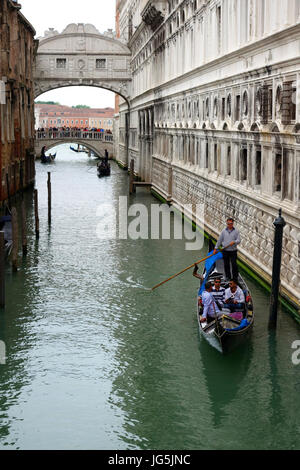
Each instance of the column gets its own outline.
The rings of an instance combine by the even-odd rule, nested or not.
[[[297,81],[296,98],[296,122],[299,123],[300,123],[300,73],[298,73],[297,76]],[[274,94],[275,96],[275,93]]]

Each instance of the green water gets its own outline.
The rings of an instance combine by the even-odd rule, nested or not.
[[[15,275],[8,264],[6,271],[7,308],[0,312],[0,339],[6,343],[6,364],[0,366],[0,449],[300,449],[300,413],[299,408],[300,366],[292,363],[292,343],[300,338],[299,328],[287,312],[280,311],[276,336],[268,333],[268,295],[248,279],[257,314],[252,338],[242,347],[224,358],[199,336],[195,307],[198,283],[190,271],[152,292],[145,290],[206,255],[207,245],[200,252],[184,251],[185,240],[98,240],[95,229],[101,220],[96,208],[103,203],[117,204],[119,196],[128,193],[128,175],[113,163],[111,178],[97,179],[95,163],[82,154],[74,154],[65,147],[58,152],[56,164],[47,167],[38,162],[36,183],[39,193],[40,239],[35,242],[32,194],[26,194],[28,213],[29,255]],[[51,231],[47,222],[47,173],[51,169],[53,206]],[[129,200],[149,205],[159,203],[143,188]]]

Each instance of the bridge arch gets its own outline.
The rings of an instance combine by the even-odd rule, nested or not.
[[[35,153],[38,158],[41,154],[41,149],[45,146],[47,152],[53,148],[63,144],[78,144],[83,146],[94,152],[97,155],[103,157],[105,153],[105,149],[107,149],[109,156],[113,156],[113,140],[98,139],[86,138],[70,136],[51,136],[47,133],[39,138],[39,133],[37,132],[35,143]]]
[[[48,91],[59,88],[73,86],[92,86],[102,88],[116,93],[126,100],[129,106],[132,80],[130,69],[131,50],[119,40],[112,37],[112,33],[101,34],[92,24],[69,24],[61,34],[52,29],[46,32],[45,37],[40,38],[34,68],[34,92],[35,98]]]

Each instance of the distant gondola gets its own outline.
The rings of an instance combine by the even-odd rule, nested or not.
[[[210,344],[221,352],[224,353],[230,352],[246,340],[252,331],[254,321],[254,317],[252,301],[250,293],[246,283],[239,273],[238,284],[244,292],[245,297],[245,301],[243,312],[231,312],[225,305],[222,309],[222,315],[219,315],[215,320],[210,323],[201,323],[200,320],[203,310],[203,306],[201,300],[201,294],[204,288],[206,282],[214,279],[214,277],[221,277],[221,285],[226,288],[230,287],[225,280],[225,274],[223,258],[214,260],[213,256],[210,263],[206,263],[206,267],[203,273],[204,279],[201,284],[199,300],[197,306],[197,315],[199,326],[200,334],[203,335]]]
[[[5,253],[5,257],[8,257],[11,251],[12,247],[12,218],[10,214],[0,217],[0,230],[4,232],[4,237],[5,243],[4,247]]]
[[[50,163],[54,161],[56,157],[56,154],[52,155],[51,154],[49,155],[42,155],[41,158],[41,163]]]
[[[70,145],[70,150],[71,150],[77,153],[84,152],[84,153],[88,153],[90,152],[86,149],[82,147],[80,148],[79,144],[77,149],[71,146]]]
[[[111,172],[111,168],[109,163],[107,162],[106,164],[103,160],[100,165],[98,165],[97,169],[98,177],[106,176],[110,176]]]

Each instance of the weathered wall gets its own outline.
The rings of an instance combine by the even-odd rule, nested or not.
[[[0,107],[0,202],[4,201],[8,196],[7,179],[8,174],[10,194],[14,194],[20,187],[20,179],[23,178],[23,184],[26,186],[33,182],[35,174],[34,169],[34,106],[32,73],[35,47],[34,36],[35,32],[31,25],[20,12],[20,5],[9,0],[3,0],[0,4],[0,80],[2,80],[3,97]]]

